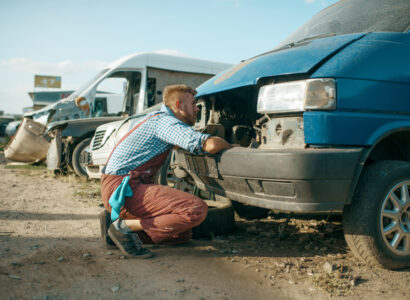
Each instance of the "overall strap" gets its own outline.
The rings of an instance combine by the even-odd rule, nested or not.
[[[139,127],[149,119],[153,117],[157,116],[160,114],[155,114],[145,119],[136,125],[125,135],[124,135],[114,147],[109,156],[107,160],[106,165],[107,165],[114,151],[120,143],[124,141],[127,137]]]

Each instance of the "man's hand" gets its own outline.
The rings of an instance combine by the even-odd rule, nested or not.
[[[209,137],[205,142],[203,146],[203,151],[213,154],[215,154],[221,151],[222,150],[232,148],[233,146],[223,139],[219,137],[211,136],[213,137]]]

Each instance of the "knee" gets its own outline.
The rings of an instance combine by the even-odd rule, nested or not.
[[[197,226],[202,223],[205,219],[207,215],[208,209],[208,207],[205,201],[199,198],[196,198],[194,209],[192,216],[192,222],[194,226]]]

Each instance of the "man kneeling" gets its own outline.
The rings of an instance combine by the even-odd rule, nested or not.
[[[199,225],[205,218],[207,213],[207,205],[203,200],[191,194],[165,186],[153,184],[153,178],[164,162],[171,148],[177,146],[194,154],[207,153],[213,154],[233,146],[223,139],[195,131],[191,127],[195,122],[198,109],[194,97],[197,91],[185,85],[174,85],[165,87],[163,98],[164,103],[160,110],[149,114],[129,131],[116,145],[109,157],[101,178],[101,188],[102,198],[105,209],[100,215],[101,232],[103,239],[107,244],[116,245],[126,256],[145,258],[150,257],[151,253],[142,247],[142,242],[176,244],[188,241],[192,236],[192,228]]]

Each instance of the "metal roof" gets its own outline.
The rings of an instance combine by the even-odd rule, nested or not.
[[[216,74],[228,68],[233,65],[224,63],[181,56],[177,56],[154,53],[136,53],[121,58],[115,61],[108,66],[110,68],[143,68],[148,67],[185,72],[209,74]]]

